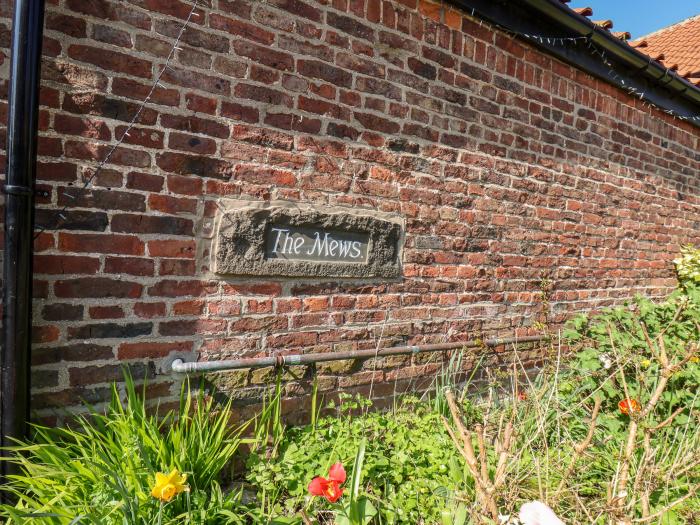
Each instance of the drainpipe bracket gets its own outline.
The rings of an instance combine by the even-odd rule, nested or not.
[[[25,186],[17,185],[6,184],[3,189],[4,194],[26,196],[30,196],[34,194],[33,188]]]

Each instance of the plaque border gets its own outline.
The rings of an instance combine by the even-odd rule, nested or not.
[[[215,223],[215,243],[213,253],[213,272],[220,275],[245,276],[306,277],[319,279],[334,278],[399,278],[402,274],[402,257],[405,226],[403,218],[396,214],[354,208],[334,207],[280,200],[259,202],[229,199],[223,199],[220,204]],[[265,257],[265,232],[271,224],[365,233],[369,235],[368,256],[366,261],[360,263],[271,259]]]

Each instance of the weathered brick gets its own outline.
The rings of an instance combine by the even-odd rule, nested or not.
[[[352,83],[352,74],[346,71],[322,62],[314,60],[299,60],[297,66],[297,70],[299,74],[313,78],[324,80],[338,86],[349,88]]]
[[[102,212],[75,210],[61,210],[41,208],[36,210],[35,215],[35,222],[36,226],[49,230],[61,229],[62,230],[74,230],[105,231],[108,224],[108,217],[106,213]]]
[[[187,108],[192,111],[205,113],[213,115],[216,113],[218,102],[216,98],[211,98],[198,95],[194,93],[187,93],[185,96],[186,104]]]
[[[239,83],[235,88],[234,93],[235,97],[261,102],[266,104],[279,105],[290,107],[293,105],[293,98],[282,91],[262,86],[250,84]]]
[[[220,36],[201,30],[190,24],[181,35],[180,40],[185,43],[191,46],[203,48],[218,53],[228,53],[230,46],[229,39],[225,37]],[[165,19],[155,20],[154,27],[156,32],[163,35],[173,38],[177,38],[180,34],[182,29],[182,22],[180,21]]]
[[[168,240],[155,240],[147,242],[148,251],[149,255],[156,257],[190,258],[194,258],[196,249],[196,245],[194,241]]]
[[[92,31],[92,38],[98,41],[121,47],[128,48],[133,47],[131,36],[128,32],[113,27],[102,25],[94,25]]]
[[[150,29],[151,25],[151,17],[145,13],[131,8],[122,4],[115,4],[106,0],[67,0],[66,3],[67,8],[75,12],[92,16],[102,21],[107,20],[119,21],[141,29]]]
[[[437,75],[437,71],[435,67],[429,64],[422,62],[418,60],[413,57],[409,57],[407,61],[410,70],[416,74],[422,77],[426,78],[430,80],[434,80]]]
[[[216,143],[214,140],[207,138],[171,132],[169,135],[168,146],[173,149],[201,154],[213,154],[216,150]]]
[[[164,177],[158,175],[154,175],[146,173],[136,172],[129,172],[127,175],[126,188],[154,192],[158,192],[163,188],[164,182]]]
[[[236,40],[233,44],[234,51],[240,56],[246,57],[251,59],[258,63],[266,65],[275,69],[291,71],[294,67],[294,59],[292,55],[249,42],[245,40]]]
[[[94,253],[114,253],[132,255],[141,255],[144,253],[145,245],[137,236],[104,234],[82,234],[60,233],[58,246],[62,251],[71,252]]]
[[[117,354],[118,359],[122,360],[164,357],[172,353],[176,353],[189,352],[192,347],[192,342],[141,342],[137,343],[124,343],[119,346]]]
[[[137,298],[141,295],[143,288],[141,284],[99,277],[93,278],[81,278],[57,281],[54,285],[54,291],[57,297],[71,298],[69,297],[86,298]]]
[[[89,317],[92,319],[117,319],[125,317],[124,310],[119,306],[93,306],[89,308]]]
[[[169,66],[163,73],[161,77],[162,81],[187,88],[198,89],[217,95],[226,95],[230,94],[231,88],[231,84],[228,80],[204,74],[193,70]]]
[[[116,232],[142,233],[176,235],[192,235],[193,224],[191,220],[177,217],[161,216],[151,216],[131,214],[116,214],[112,217],[111,224],[111,231]]]
[[[99,259],[90,257],[61,255],[38,254],[34,256],[34,271],[38,274],[95,274],[98,272],[100,265]]]
[[[154,262],[152,259],[128,257],[106,257],[105,260],[104,272],[108,274],[124,274],[140,276],[150,276],[154,275]]]
[[[209,18],[209,25],[213,28],[228,32],[237,37],[255,41],[267,45],[271,44],[274,39],[274,34],[249,23],[216,14],[212,14]]]
[[[185,336],[199,334],[220,334],[226,327],[226,321],[222,320],[204,319],[199,320],[188,320],[161,322],[158,327],[160,335],[175,336]]]
[[[339,138],[345,138],[349,139],[353,141],[357,140],[360,133],[357,129],[351,127],[343,124],[336,123],[330,122],[327,127],[327,133],[332,136]]]
[[[81,305],[76,305],[59,303],[44,306],[41,313],[43,319],[49,321],[73,321],[82,319],[84,307]]]
[[[183,175],[197,175],[203,177],[217,178],[227,180],[231,177],[232,167],[230,163],[209,156],[189,155],[169,152],[158,154],[156,162],[161,169],[168,172]]]
[[[50,392],[34,393],[31,398],[32,406],[38,409],[62,409],[67,406],[88,404],[95,405],[99,403],[109,401],[112,391],[110,387],[90,388],[74,388],[68,390],[54,391]]]
[[[279,35],[278,40],[279,47],[296,54],[316,57],[327,62],[331,62],[334,54],[332,48],[322,44],[316,44],[286,35]]]
[[[111,210],[138,211],[145,211],[145,197],[138,193],[109,190],[88,189],[84,190],[78,187],[67,187],[59,190],[58,199],[58,205],[71,207],[92,208]]]
[[[71,16],[53,12],[47,12],[45,19],[45,28],[48,30],[55,30],[76,38],[84,38],[87,36],[85,20]]]
[[[373,114],[354,112],[354,117],[363,127],[374,130],[390,134],[396,134],[400,129],[400,125],[396,122],[388,120]]]
[[[161,124],[163,127],[191,133],[202,134],[218,138],[227,138],[229,135],[229,128],[226,126],[215,121],[193,116],[163,115],[161,118]]]
[[[170,106],[178,106],[180,99],[180,95],[178,90],[174,89],[169,89],[161,86],[157,86],[151,91],[152,86],[127,78],[118,77],[112,80],[111,92],[115,95],[121,96],[137,100],[140,102],[144,101],[150,94],[149,102],[159,104]],[[121,138],[121,133],[117,135]]]
[[[109,141],[111,137],[111,131],[104,121],[93,119],[86,119],[63,114],[59,114],[54,117],[54,128],[57,132],[68,135],[76,135],[87,138],[100,139],[98,140]]]
[[[193,260],[169,259],[161,259],[159,269],[159,274],[163,276],[194,276],[196,272],[195,261]]]
[[[257,123],[259,120],[259,109],[252,107],[243,105],[238,103],[228,102],[222,102],[221,111],[221,116],[231,119],[238,120],[250,123]]]
[[[168,175],[167,182],[168,190],[173,193],[187,195],[192,195],[196,196],[200,195],[202,191],[203,183],[201,179],[197,177],[173,175]]]
[[[304,133],[310,133],[315,134],[319,132],[321,128],[321,120],[294,114],[282,113],[276,113],[268,112],[264,122],[272,127]]]
[[[298,108],[301,110],[342,120],[350,120],[352,114],[350,109],[325,100],[314,99],[304,96],[300,96],[298,100]]]
[[[161,280],[159,283],[154,286],[148,288],[148,294],[153,297],[172,297],[195,296],[202,296],[207,290],[207,283],[199,281]]]
[[[235,125],[232,130],[232,138],[238,140],[262,146],[286,150],[291,150],[294,143],[293,136],[270,130],[242,125]],[[227,143],[222,148],[222,156],[227,157],[226,153],[229,148],[235,149],[238,146],[234,143]]]
[[[288,171],[270,169],[247,165],[237,166],[233,176],[233,180],[239,180],[247,183],[260,184],[270,184],[282,186],[294,186],[297,180],[293,173]]]
[[[316,22],[320,22],[321,18],[321,13],[317,8],[299,0],[270,0],[270,4],[288,12],[293,15],[303,17]]]
[[[68,56],[76,60],[89,63],[108,70],[127,74],[144,78],[150,78],[152,75],[152,64],[148,61],[131,56],[124,53],[83,45],[75,44],[68,47]]]
[[[72,113],[96,115],[112,119],[130,122],[139,114],[138,123],[146,125],[151,125],[155,124],[157,117],[157,113],[149,108],[144,109],[139,112],[140,107],[137,103],[120,100],[93,93],[67,93],[64,98],[62,108],[67,111]]]
[[[148,367],[142,363],[135,363],[127,366],[119,365],[108,365],[90,366],[82,368],[69,368],[68,371],[71,385],[89,385],[103,383],[111,383],[117,381],[122,381],[126,372],[134,379],[143,379],[151,374]],[[101,332],[107,332],[107,329]]]
[[[32,364],[37,365],[55,363],[67,361],[70,362],[85,362],[108,359],[114,357],[113,349],[109,346],[89,343],[78,343],[57,347],[51,347],[34,349],[32,353]]]
[[[70,162],[53,162],[39,161],[37,165],[37,180],[48,180],[64,182],[72,182],[76,180],[77,174],[77,164]]]
[[[331,11],[327,13],[327,23],[343,32],[361,39],[372,40],[375,31],[370,27],[350,17],[337,14]]]

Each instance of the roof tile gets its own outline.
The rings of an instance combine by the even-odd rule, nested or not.
[[[638,39],[626,43],[644,53],[670,70],[675,71],[681,76],[698,85],[700,77],[700,15],[697,15]],[[591,21],[596,25],[609,31],[613,28],[612,20]],[[578,14],[587,17],[593,16],[593,10],[589,7],[571,9]],[[630,37],[629,32],[613,32],[614,36],[624,41],[628,41]],[[559,0],[564,4],[566,0]]]
[[[700,73],[700,14],[646,36],[639,40],[645,40],[648,46],[642,51],[651,56],[663,54],[665,58],[665,63],[676,65],[681,76],[687,76],[691,74]]]

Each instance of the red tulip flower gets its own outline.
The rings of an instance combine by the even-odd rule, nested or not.
[[[639,412],[641,409],[641,405],[637,400],[628,398],[620,401],[618,405],[620,410],[623,414],[628,415],[632,413]]]
[[[329,502],[334,503],[342,496],[343,490],[341,486],[346,480],[346,473],[342,465],[339,461],[330,467],[328,478],[317,476],[311,482],[308,487],[309,493],[314,496],[320,496],[326,498]]]

